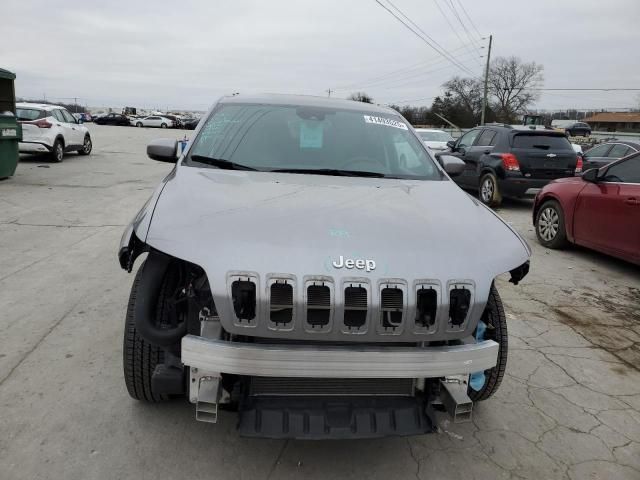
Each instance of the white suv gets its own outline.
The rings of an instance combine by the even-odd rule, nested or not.
[[[22,126],[23,140],[19,144],[19,152],[24,153],[50,153],[53,160],[57,162],[62,162],[65,152],[76,151],[81,155],[90,155],[92,148],[92,141],[88,129],[72,116],[65,108],[55,105],[28,103],[17,103],[16,108],[17,117]]]

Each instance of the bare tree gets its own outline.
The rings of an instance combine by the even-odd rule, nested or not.
[[[483,86],[481,81],[471,78],[462,78],[457,76],[443,84],[445,91],[451,93],[453,103],[457,105],[462,115],[467,118],[466,123],[474,125],[478,124],[480,119],[482,106]]]
[[[499,57],[491,62],[489,74],[489,91],[494,98],[493,107],[498,119],[506,123],[511,123],[517,120],[518,115],[525,112],[527,108],[539,98],[539,92],[533,90],[543,82],[543,66],[534,62],[524,63],[517,57]]]
[[[373,102],[373,98],[364,92],[356,92],[351,94],[348,98],[350,100],[358,101],[372,104]]]

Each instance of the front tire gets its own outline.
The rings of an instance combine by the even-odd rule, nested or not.
[[[564,247],[568,244],[566,233],[564,214],[562,208],[558,202],[554,200],[550,200],[543,203],[539,209],[536,217],[535,228],[537,238],[540,244],[548,248],[555,249],[560,249]]]
[[[86,135],[84,139],[83,146],[82,148],[78,150],[78,154],[81,155],[88,155],[91,153],[92,149],[92,143],[91,139],[89,135]]]
[[[490,207],[496,207],[500,205],[502,201],[502,197],[499,191],[497,177],[492,173],[486,173],[480,178],[479,193],[479,199],[486,205]]]
[[[64,144],[61,139],[57,138],[54,142],[51,153],[51,157],[54,162],[59,163],[63,161],[64,155]]]
[[[144,125],[140,122],[137,122],[136,125],[136,127],[140,128]]]
[[[505,372],[506,368],[508,353],[508,336],[506,318],[503,305],[497,290],[492,284],[489,296],[488,301],[480,321],[486,325],[486,329],[483,336],[483,340],[494,340],[499,346],[496,366],[490,369],[484,371],[484,383],[480,389],[476,390],[469,386],[468,391],[468,395],[473,402],[482,401],[488,399],[498,390]]]
[[[161,126],[161,128],[167,128],[167,124],[166,123],[162,123]]]
[[[151,379],[156,366],[164,362],[164,352],[160,347],[151,344],[144,340],[137,331],[135,324],[135,308],[138,290],[144,270],[144,263],[139,269],[135,277],[132,287],[126,314],[123,347],[123,367],[126,386],[129,394],[134,399],[152,403],[161,402],[167,400],[168,396],[154,391]]]

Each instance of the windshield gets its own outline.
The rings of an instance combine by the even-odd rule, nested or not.
[[[249,167],[258,171],[289,170],[293,173],[308,173],[312,170],[330,171],[338,174],[343,171],[374,173],[378,176],[397,178],[443,179],[439,171],[421,143],[409,129],[401,117],[390,114],[376,114],[331,108],[241,104],[220,104],[204,124],[191,149],[185,164],[203,166],[204,157],[233,163],[237,166]]]
[[[417,131],[418,135],[420,136],[423,141],[428,141],[447,142],[454,139],[448,133],[441,131],[427,132],[429,131]]]

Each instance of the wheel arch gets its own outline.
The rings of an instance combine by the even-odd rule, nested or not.
[[[545,192],[543,196],[534,203],[532,214],[532,218],[534,227],[535,229],[537,216],[540,209],[547,201],[556,201],[560,206],[564,215],[565,221],[565,228],[567,239],[571,242],[573,242],[573,215],[569,216],[567,207],[560,197],[552,192]]]

